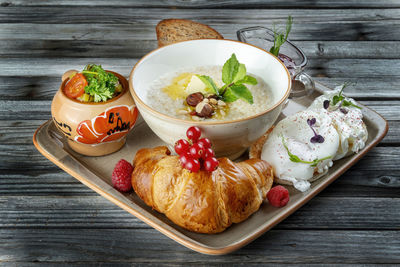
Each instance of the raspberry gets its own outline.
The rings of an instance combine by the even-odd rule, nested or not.
[[[280,185],[274,187],[268,192],[267,197],[270,204],[275,207],[282,207],[286,205],[289,201],[289,194],[288,190],[284,187]]]
[[[132,188],[131,179],[131,175],[133,171],[133,167],[130,163],[123,159],[121,159],[115,166],[115,167],[112,174],[112,183],[114,187],[115,188],[121,192],[127,192],[131,190]]]

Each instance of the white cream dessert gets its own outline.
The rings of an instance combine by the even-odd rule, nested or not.
[[[336,155],[333,159],[337,160],[357,152],[365,147],[365,143],[368,137],[368,133],[365,125],[362,119],[363,117],[361,110],[362,109],[357,107],[357,103],[352,99],[343,96],[343,100],[333,105],[333,100],[334,96],[338,96],[343,87],[338,87],[332,91],[328,91],[319,97],[315,99],[308,109],[313,110],[319,113],[328,115],[332,120],[333,124],[340,136],[340,145]]]
[[[273,166],[278,183],[287,184],[293,184],[296,189],[303,192],[310,188],[310,182],[317,179],[323,175],[333,163],[332,160],[337,160],[357,152],[361,149],[365,147],[365,143],[368,137],[368,133],[363,120],[361,109],[353,99],[342,96],[344,85],[332,91],[328,91],[314,100],[314,101],[307,110],[301,111],[280,121],[270,134],[267,139],[262,149],[261,159],[266,160]]]
[[[262,149],[261,159],[265,160],[273,166],[275,175],[278,179],[278,183],[293,184],[296,189],[303,192],[310,188],[310,182],[325,173],[332,164],[332,159],[335,156],[339,146],[339,136],[332,124],[331,118],[323,113],[318,113],[311,110],[304,110],[286,118],[279,122],[270,134]],[[300,161],[292,159],[297,156]]]

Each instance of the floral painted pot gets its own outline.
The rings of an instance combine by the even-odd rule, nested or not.
[[[66,72],[62,78],[62,84],[53,99],[51,109],[52,119],[58,128],[68,139],[68,143],[71,149],[81,154],[91,156],[100,156],[112,153],[120,149],[125,143],[126,139],[126,135],[133,127],[136,121],[138,115],[138,111],[129,91],[129,86],[127,80],[119,74],[111,71],[106,71],[114,74],[118,79],[124,90],[119,95],[105,102],[100,102],[96,103],[92,102],[85,103],[67,97],[64,92],[64,85],[68,82],[70,73],[75,72],[72,70]]]

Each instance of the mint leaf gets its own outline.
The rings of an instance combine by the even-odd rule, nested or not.
[[[351,101],[343,100],[342,105],[343,107],[350,106],[360,109],[362,109],[362,108],[352,103]]]
[[[351,84],[347,82],[343,84],[341,89],[338,95],[333,96],[332,101],[332,105],[335,105],[340,102],[342,103],[338,106],[340,107],[341,106],[345,107],[350,106],[360,109],[362,109],[362,108],[354,104],[350,101],[346,100],[342,93],[344,89],[345,88],[349,85]]]
[[[229,103],[229,102],[233,102],[237,100],[238,98],[232,91],[230,88],[231,87],[227,87],[223,96],[223,101]]]
[[[256,85],[258,83],[256,78],[252,77],[253,76],[246,75],[243,79],[236,82],[235,84],[245,84]]]
[[[226,84],[231,84],[238,72],[239,66],[240,65],[234,53],[232,55],[225,63],[222,70],[222,81]]]
[[[235,94],[237,97],[242,99],[251,104],[253,104],[253,97],[251,93],[248,88],[244,85],[243,84],[237,85],[235,84],[230,87],[230,88],[233,94]]]
[[[342,96],[338,95],[335,95],[332,99],[332,104],[335,105],[342,100]]]
[[[219,95],[219,93],[218,88],[214,82],[211,77],[204,75],[196,75],[205,85],[208,88],[214,91],[215,93],[215,94]]]
[[[240,80],[244,79],[246,75],[246,68],[244,64],[239,64],[238,71],[233,80],[233,83],[235,83]]]

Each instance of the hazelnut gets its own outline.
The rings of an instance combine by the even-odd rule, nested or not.
[[[209,98],[209,103],[215,105],[219,102],[214,98]]]
[[[218,105],[221,106],[226,106],[226,103],[224,101],[220,100],[218,100]]]
[[[211,117],[214,111],[213,107],[209,104],[204,102],[200,102],[196,107],[196,112],[197,116],[202,117]]]
[[[189,106],[193,106],[194,107],[198,105],[204,99],[204,95],[200,92],[195,92],[197,93],[193,93],[187,96],[186,101]]]

